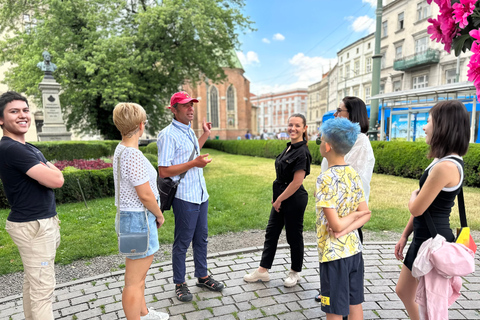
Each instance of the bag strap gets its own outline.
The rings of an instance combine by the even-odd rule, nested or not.
[[[177,186],[180,182],[185,176],[188,171],[188,170],[184,172],[179,175],[180,178],[179,179],[177,182]],[[195,154],[195,147],[192,151],[192,152],[188,161],[188,162],[192,161]]]
[[[122,153],[126,150],[126,146],[119,154],[117,160],[117,192],[116,197],[117,201],[116,220],[115,218],[116,224],[116,228],[117,236],[120,232],[119,226],[120,224],[120,220],[119,216],[120,212],[120,185],[121,177],[120,162]],[[150,230],[148,221],[147,210],[145,206],[144,207],[144,211],[146,220],[146,224],[148,229],[148,234],[150,234]]]
[[[460,187],[460,192],[457,197],[459,212],[461,226],[462,228],[467,227],[468,227],[467,223],[465,207],[464,200],[463,187]],[[434,237],[437,235],[437,231],[433,221],[433,219],[428,209],[427,209],[424,214],[427,225],[428,228],[432,237]]]

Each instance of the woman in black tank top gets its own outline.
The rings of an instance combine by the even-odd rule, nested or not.
[[[404,304],[409,315],[412,320],[419,319],[418,304],[414,301],[417,287],[417,280],[412,276],[411,269],[418,251],[422,243],[431,237],[423,215],[428,210],[431,214],[438,233],[445,237],[447,241],[454,242],[454,236],[450,228],[449,219],[452,206],[463,182],[463,161],[461,157],[467,152],[470,135],[469,115],[465,107],[460,101],[453,100],[438,103],[431,109],[427,124],[423,128],[426,135],[426,143],[430,145],[429,158],[435,158],[431,165],[427,168],[420,179],[420,188],[412,192],[408,205],[411,215],[399,241],[395,247],[395,255],[397,259],[404,261],[396,289],[397,294]],[[413,238],[405,258],[403,252],[408,238],[413,231]]]

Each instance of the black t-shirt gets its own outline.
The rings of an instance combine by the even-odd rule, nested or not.
[[[299,170],[305,170],[305,178],[310,172],[310,165],[312,161],[312,157],[306,144],[308,142],[304,140],[303,141],[293,144],[290,142],[287,143],[287,146],[279,156],[278,155],[275,162],[276,176],[276,181],[280,183],[288,184],[293,181],[294,173]]]
[[[53,189],[44,186],[34,179],[30,178],[26,173],[30,168],[42,162],[46,164],[47,161],[41,152],[34,146],[28,143],[24,144],[4,136],[0,142],[0,178],[3,184],[5,192],[11,208],[8,220],[14,222],[26,222],[49,218],[56,215],[55,195]]]

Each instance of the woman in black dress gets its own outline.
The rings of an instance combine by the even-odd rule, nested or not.
[[[288,132],[291,140],[283,152],[275,160],[276,178],[273,185],[272,209],[266,231],[264,246],[260,267],[253,272],[244,276],[245,282],[267,281],[271,280],[268,271],[272,266],[276,251],[279,237],[285,225],[287,242],[290,246],[291,258],[291,269],[283,284],[287,287],[294,287],[300,279],[299,273],[302,269],[304,253],[303,226],[304,213],[308,202],[308,194],[302,184],[304,179],[310,172],[311,156],[307,146],[307,128],[305,116],[301,114],[294,114],[289,117]]]
[[[454,242],[454,236],[450,227],[449,220],[451,209],[463,183],[463,163],[462,156],[467,153],[470,136],[469,115],[464,105],[459,101],[444,101],[437,104],[431,109],[427,124],[423,128],[426,135],[426,143],[430,145],[429,157],[434,158],[433,162],[426,169],[420,179],[420,189],[413,191],[408,205],[411,216],[399,241],[395,247],[395,255],[397,259],[404,261],[396,289],[397,294],[404,304],[409,315],[412,320],[419,320],[419,310],[418,305],[415,301],[415,295],[418,281],[411,274],[413,262],[422,243],[432,237],[425,220],[424,213],[428,210],[432,216],[437,232],[450,242]],[[412,231],[415,235],[404,259],[403,250]]]

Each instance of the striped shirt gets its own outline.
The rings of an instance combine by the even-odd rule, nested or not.
[[[159,134],[157,139],[158,155],[158,166],[167,167],[188,162],[194,148],[195,150],[194,160],[200,154],[200,150],[198,140],[190,126],[173,119],[171,124],[164,128]],[[193,167],[187,171],[186,175],[179,183],[175,197],[182,200],[198,204],[205,202],[209,198],[203,173],[203,168]],[[170,178],[175,181],[179,181],[179,175]]]

